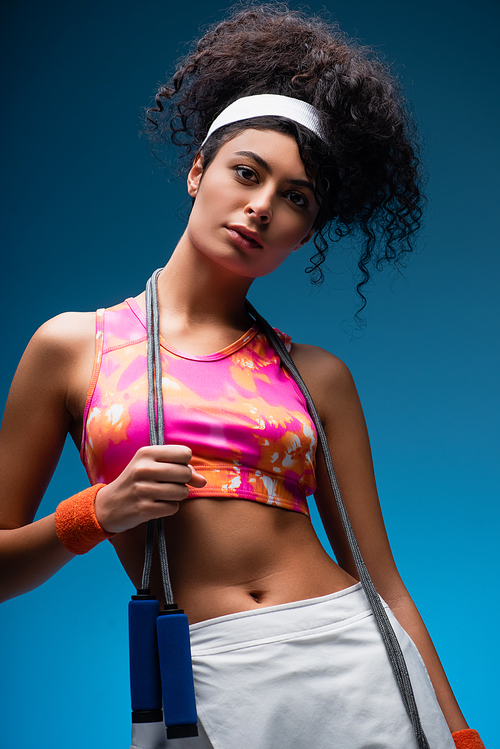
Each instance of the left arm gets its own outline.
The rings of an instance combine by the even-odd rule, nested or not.
[[[293,358],[313,397],[325,430],[343,499],[357,540],[367,567],[378,592],[387,603],[400,623],[415,643],[424,661],[443,713],[452,732],[467,728],[467,724],[456,701],[430,637],[416,607],[402,581],[393,558],[384,523],[377,493],[370,447],[365,421],[357,392],[350,371],[340,360],[327,352],[315,347],[295,344],[292,351]],[[358,580],[358,575],[344,535],[322,454],[318,449],[316,477],[318,486],[315,499],[327,535],[340,566]]]

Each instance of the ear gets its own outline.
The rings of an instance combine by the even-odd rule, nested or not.
[[[311,229],[303,240],[294,248],[293,252],[297,251],[305,244],[310,240],[314,233],[314,229],[312,227]]]
[[[195,159],[191,168],[188,174],[187,181],[187,185],[188,193],[191,197],[195,198],[197,194],[200,182],[203,172],[203,162],[201,154],[198,154]]]

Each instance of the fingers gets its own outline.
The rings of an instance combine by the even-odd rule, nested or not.
[[[207,484],[207,480],[204,476],[197,472],[195,470],[190,464],[188,468],[191,468],[192,476],[190,480],[185,483],[195,488],[202,488]]]
[[[172,515],[179,509],[179,503],[188,497],[189,493],[188,485],[197,488],[203,488],[207,480],[189,464],[193,453],[188,447],[180,445],[163,445],[140,448],[123,472],[112,482],[98,492],[95,505],[96,517],[103,528],[115,533],[124,531],[150,519]]]
[[[146,503],[157,502],[179,502],[187,498],[189,490],[185,482],[176,482],[172,481],[166,482],[150,481],[136,482],[135,489],[135,497],[138,502]]]
[[[202,488],[207,483],[205,478],[192,467],[189,462],[192,457],[192,451],[188,447],[180,445],[164,445],[142,448],[138,452],[144,460],[142,464],[144,480],[182,484],[188,484],[196,488]]]
[[[148,446],[139,449],[138,453],[149,455],[156,461],[160,463],[174,463],[187,465],[192,458],[192,451],[189,447],[182,445],[157,445],[155,446]]]
[[[193,472],[189,465],[174,463],[160,462],[146,459],[142,461],[138,461],[134,468],[134,477],[135,481],[161,484],[185,484],[191,480]]]

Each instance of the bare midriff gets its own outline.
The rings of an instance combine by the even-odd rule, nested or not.
[[[238,612],[327,595],[355,584],[356,580],[337,565],[323,548],[308,517],[303,514],[249,501],[219,498],[196,498],[181,502],[178,513],[165,519],[168,556],[175,602],[185,611],[191,623]],[[113,539],[113,543],[127,573],[136,587],[140,587],[144,552],[145,527],[141,526]],[[163,599],[158,557],[154,561],[151,586],[159,599]]]

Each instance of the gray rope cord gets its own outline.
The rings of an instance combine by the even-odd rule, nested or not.
[[[145,547],[145,558],[142,577],[141,588],[145,589],[149,588],[150,575],[151,571],[154,542],[154,527],[155,529],[154,521],[149,521],[147,524],[147,531]]]
[[[418,749],[429,749],[429,745],[421,724],[410,679],[402,651],[387,614],[366,567],[358,545],[341,495],[325,433],[311,396],[297,368],[281,340],[272,328],[247,300],[247,309],[257,322],[301,391],[306,401],[309,411],[317,430],[332,488],[344,531],[364,590],[371,607],[387,652],[390,663],[416,738]],[[162,269],[157,269],[148,281],[146,288],[146,302],[148,345],[148,409],[151,444],[164,444],[164,422],[161,365],[161,352],[159,340],[159,310],[157,290],[157,278]],[[167,604],[174,602],[170,579],[163,522],[161,517],[157,522],[157,528],[163,584]],[[148,523],[142,586],[146,589],[149,585],[154,539],[154,520]]]
[[[163,518],[158,518],[156,522],[159,548],[161,571],[165,596],[166,604],[174,604],[174,598],[170,579],[166,543],[164,531],[164,522]]]
[[[148,281],[146,287],[147,352],[148,388],[148,410],[150,441],[150,445],[164,445],[164,419],[162,385],[161,352],[159,336],[159,309],[157,287],[157,280],[162,268],[156,270]],[[170,605],[174,603],[173,593],[170,578],[164,530],[163,518],[158,518],[156,522],[162,578],[166,603]],[[154,536],[155,520],[150,520],[147,525],[147,534],[145,548],[145,558],[142,579],[142,589],[149,588],[150,576],[154,544]]]
[[[266,320],[247,302],[247,309],[254,318],[303,394],[317,430],[322,448],[329,477],[344,531],[364,590],[371,607],[385,646],[391,666],[416,738],[418,749],[429,749],[429,745],[421,724],[409,675],[401,648],[389,619],[364,562],[343,501],[336,476],[326,436],[320,419],[311,396],[294,362],[280,338]]]

